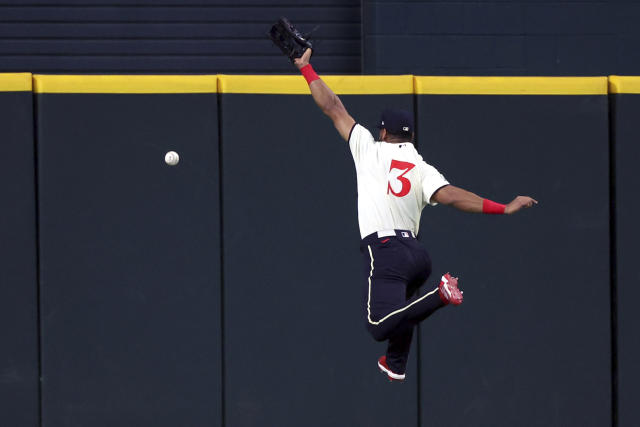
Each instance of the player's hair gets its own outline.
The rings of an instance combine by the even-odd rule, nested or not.
[[[388,142],[412,142],[413,138],[413,134],[411,132],[391,133],[388,130],[387,133],[386,138]]]

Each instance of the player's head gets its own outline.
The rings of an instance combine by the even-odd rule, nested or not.
[[[410,142],[413,140],[414,130],[414,124],[413,115],[407,111],[399,109],[386,109],[382,112],[380,120],[377,126],[380,130],[379,140],[387,142]]]

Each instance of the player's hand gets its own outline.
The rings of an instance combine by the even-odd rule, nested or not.
[[[506,205],[505,210],[505,214],[512,214],[524,208],[529,208],[538,203],[535,199],[527,196],[518,196],[512,201]]]
[[[505,210],[505,214],[511,214],[515,213],[524,208],[529,208],[533,206],[538,203],[535,199],[527,196],[517,196],[513,201],[506,205]]]
[[[294,60],[294,63],[298,69],[300,69],[309,64],[309,60],[311,56],[312,52],[312,49],[307,48],[301,57]]]

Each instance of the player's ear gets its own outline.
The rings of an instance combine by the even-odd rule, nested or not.
[[[381,141],[385,141],[385,139],[387,135],[386,129],[382,128],[381,130],[380,128],[379,139]]]

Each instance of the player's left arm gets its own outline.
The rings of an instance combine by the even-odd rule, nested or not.
[[[347,111],[339,98],[312,69],[309,61],[312,51],[311,49],[307,49],[304,53],[302,57],[295,59],[294,63],[307,79],[313,99],[321,110],[325,114],[333,121],[334,125],[341,136],[346,141],[348,141],[350,132],[355,124],[355,121]]]
[[[538,203],[535,199],[527,196],[518,196],[506,205],[503,205],[481,197],[473,193],[458,187],[451,185],[445,185],[436,191],[431,198],[435,202],[451,206],[457,209],[465,212],[478,213],[513,214],[524,208],[529,208]]]

